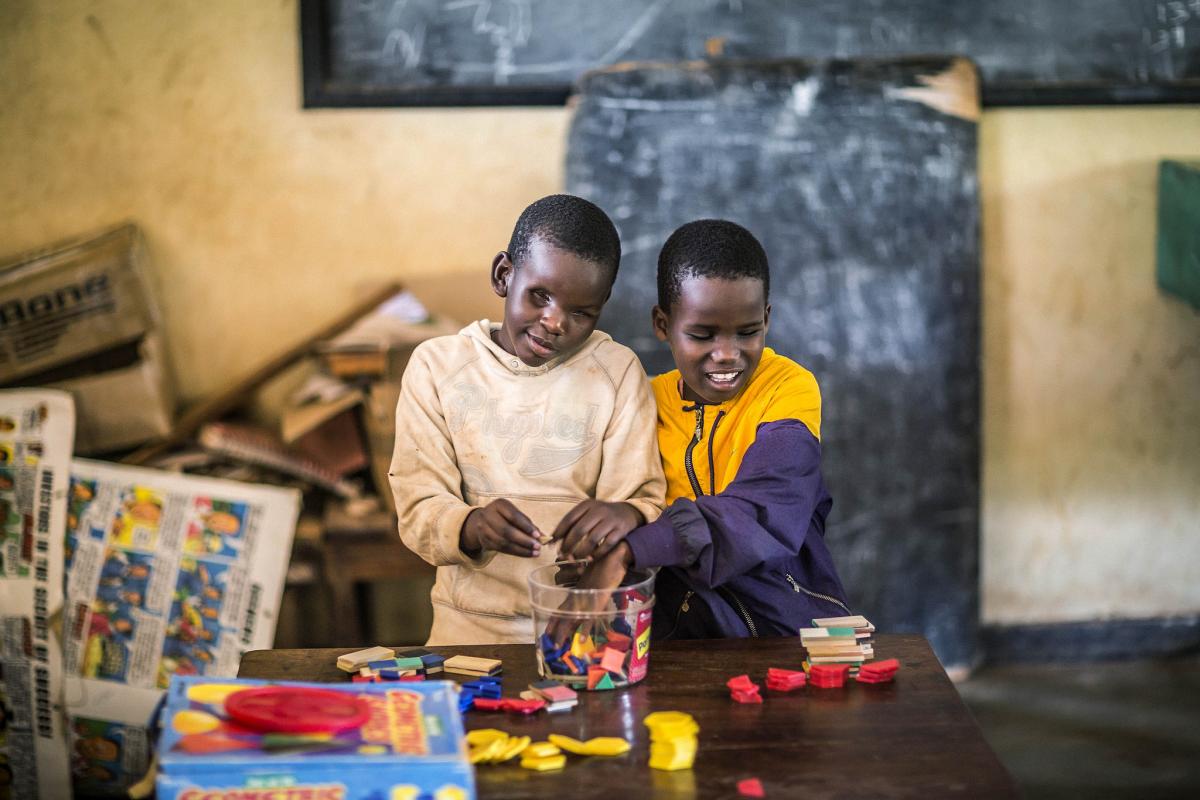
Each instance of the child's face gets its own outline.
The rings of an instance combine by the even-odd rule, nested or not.
[[[719,404],[734,398],[747,384],[758,364],[764,347],[770,309],[765,300],[762,281],[751,278],[728,279],[692,277],[682,281],[678,298],[669,310],[654,306],[652,320],[656,335],[669,346],[684,383],[684,398],[694,402]]]
[[[527,365],[536,367],[557,356],[570,353],[582,345],[592,333],[611,288],[611,271],[603,266],[561,250],[536,238],[531,243],[527,257],[517,269],[506,252],[499,253],[493,262],[492,281],[494,291],[505,300],[504,320],[497,341],[504,350],[516,356]]]

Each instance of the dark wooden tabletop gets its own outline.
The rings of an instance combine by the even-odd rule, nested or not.
[[[798,669],[804,653],[797,638],[663,642],[654,643],[645,681],[626,690],[580,694],[580,705],[571,712],[523,716],[472,711],[465,716],[467,729],[495,727],[539,741],[554,732],[582,739],[598,736],[621,736],[634,743],[631,752],[618,758],[582,758],[570,755],[565,770],[542,774],[520,768],[517,760],[501,766],[481,766],[476,770],[479,798],[552,798],[626,800],[645,797],[736,798],[738,780],[759,777],[768,798],[897,797],[1016,797],[1016,786],[987,743],[926,641],[918,635],[879,635],[875,637],[876,658],[898,658],[903,665],[894,683],[880,685],[852,684],[843,689],[804,688],[785,695],[765,689],[767,667]],[[648,767],[649,740],[641,719],[655,710],[682,710],[694,715],[700,727],[698,753],[692,770],[665,773]],[[240,678],[343,682],[349,677],[335,667],[336,658],[350,649],[252,650],[241,659]],[[505,696],[515,696],[536,679],[533,645],[438,647],[437,652],[502,658]],[[762,685],[763,705],[742,705],[731,700],[724,681],[743,672]]]

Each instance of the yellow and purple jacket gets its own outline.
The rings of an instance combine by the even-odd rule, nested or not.
[[[655,636],[663,638],[693,638],[727,636],[794,635],[813,618],[848,614],[845,593],[824,540],[825,520],[833,504],[820,471],[821,396],[815,377],[799,364],[766,348],[750,382],[735,398],[719,405],[694,404],[683,397],[679,370],[654,377],[658,439],[667,485],[667,511],[656,521],[634,530],[627,538],[637,567],[663,567],[656,583]]]

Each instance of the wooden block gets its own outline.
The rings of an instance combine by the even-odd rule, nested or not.
[[[502,661],[498,659],[480,658],[460,655],[456,655],[446,660],[443,665],[444,671],[449,673],[476,676],[492,675],[498,673],[502,667]]]
[[[338,668],[347,672],[355,672],[365,666],[372,661],[395,658],[395,653],[393,649],[380,646],[373,647],[345,654],[336,659]]]
[[[405,670],[423,670],[425,667],[423,660],[418,657],[410,657],[408,658],[400,657],[395,658],[395,666],[400,669]]]
[[[396,651],[396,658],[418,658],[423,659],[428,656],[437,655],[431,651],[424,648],[408,648]]]
[[[542,681],[529,685],[532,691],[553,704],[562,703],[569,703],[577,700],[577,692],[557,681]]]
[[[820,628],[867,628],[874,631],[874,626],[864,617],[860,615],[854,615],[832,618],[817,618],[812,620],[813,625]]]

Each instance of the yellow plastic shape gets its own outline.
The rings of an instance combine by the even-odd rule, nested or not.
[[[535,758],[542,758],[561,754],[560,748],[554,744],[548,741],[532,743],[524,752],[523,756]]]
[[[210,732],[220,727],[221,723],[220,719],[213,715],[206,712],[193,710],[182,710],[174,714],[172,721],[172,726],[175,731],[183,735],[194,734],[200,734]]]
[[[655,742],[651,744],[651,751],[649,766],[654,769],[669,771],[689,768],[693,765],[696,749],[695,739],[689,739],[675,742]]]
[[[615,737],[595,737],[584,743],[588,755],[603,756],[609,757],[622,755],[631,749],[631,744],[623,738]]]
[[[578,755],[588,755],[585,743],[567,736],[559,734],[552,734],[548,735],[548,741],[566,752]]]
[[[447,784],[437,789],[434,794],[434,800],[467,800],[468,796],[465,789],[456,785]]]
[[[485,763],[490,762],[503,752],[508,743],[508,736],[503,739],[496,739],[485,745],[472,749],[468,755],[468,759],[472,764]]]
[[[574,657],[586,659],[589,655],[595,651],[595,646],[592,638],[588,635],[580,635],[577,631],[573,636],[570,652]]]
[[[649,762],[649,766],[653,769],[664,771],[673,771],[685,769],[690,769],[693,765],[692,760],[681,760],[677,761],[659,758],[652,756]]]
[[[685,736],[693,736],[699,731],[699,727],[692,716],[683,712],[675,711],[663,711],[650,713],[644,718],[643,722],[650,730],[651,740],[668,740]]]
[[[542,772],[562,769],[565,765],[566,761],[565,755],[560,754],[539,758],[524,757],[520,762],[522,767],[528,769]]]
[[[477,729],[466,732],[466,740],[469,746],[475,747],[487,745],[498,739],[505,740],[509,739],[509,734],[503,730],[495,729]]]
[[[509,760],[522,753],[531,743],[531,737],[527,736],[523,736],[510,739],[500,754],[495,759],[496,763],[501,763]]]
[[[230,684],[202,684],[189,687],[187,691],[187,698],[191,701],[206,704],[223,704],[228,696],[233,693],[248,688],[244,685]]]

